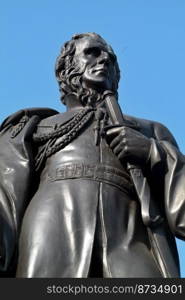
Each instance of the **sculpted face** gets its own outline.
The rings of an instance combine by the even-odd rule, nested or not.
[[[83,83],[82,83],[85,88],[91,88],[99,91],[106,90],[111,90],[113,83],[115,79],[116,73],[114,62],[115,62],[115,56],[111,48],[101,39],[97,37],[86,36],[76,41],[76,46],[75,59],[78,64],[84,68],[85,66],[85,70],[82,76]]]

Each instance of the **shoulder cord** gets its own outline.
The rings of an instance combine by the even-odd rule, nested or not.
[[[69,131],[63,136],[62,136],[60,140],[57,140],[55,144],[51,146],[49,145],[48,149],[46,151],[46,157],[48,157],[60,150],[70,143],[73,140],[77,137],[81,130],[82,129],[83,129],[88,122],[89,121],[90,121],[94,114],[94,111],[90,111],[84,115],[82,119]]]
[[[34,142],[39,143],[44,143],[40,148],[38,153],[35,158],[35,163],[36,171],[38,171],[39,170],[41,165],[46,158],[49,157],[53,154],[62,149],[77,137],[82,129],[84,128],[87,123],[91,120],[94,115],[94,109],[92,108],[85,108],[76,115],[75,115],[73,119],[68,122],[58,129],[55,130],[50,133],[46,134],[39,134],[41,135],[34,134],[33,138]]]
[[[34,133],[33,137],[33,141],[36,143],[43,143],[50,140],[52,137],[52,139],[56,137],[56,138],[61,136],[69,132],[79,121],[83,119],[84,116],[90,112],[95,111],[93,110],[95,109],[87,107],[89,108],[85,108],[79,112],[70,120],[66,122],[60,127],[58,129],[54,129],[52,132],[44,134],[40,134]]]

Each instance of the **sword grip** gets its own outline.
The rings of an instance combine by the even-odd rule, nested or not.
[[[120,107],[118,103],[114,94],[107,94],[105,98],[105,103],[108,114],[113,125],[123,125],[124,121],[123,115]]]
[[[127,163],[127,169],[129,172],[139,199],[141,207],[141,213],[143,221],[144,224],[151,227],[160,224],[163,220],[162,218],[156,209],[156,208],[153,204],[150,193],[150,189],[147,180],[144,176],[142,171],[140,167],[133,165],[128,162]],[[107,94],[105,98],[105,104],[110,118],[113,125],[123,125],[125,122],[121,109],[116,99],[115,95],[111,94]],[[153,211],[154,217],[150,211],[152,211],[150,206],[153,206]]]

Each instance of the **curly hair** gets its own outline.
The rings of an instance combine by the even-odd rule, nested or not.
[[[79,65],[74,58],[76,49],[76,41],[83,38],[87,36],[95,38],[101,39],[103,43],[107,45],[113,54],[115,58],[114,64],[116,73],[115,79],[113,83],[112,90],[113,93],[117,94],[118,85],[120,77],[120,70],[118,65],[117,58],[112,49],[105,41],[101,36],[95,33],[85,33],[81,34],[77,34],[73,36],[71,40],[66,42],[62,48],[60,54],[57,58],[55,68],[55,73],[57,80],[59,84],[59,89],[62,95],[61,98],[62,101],[65,105],[65,96],[69,94],[75,94],[84,106],[88,103],[90,104],[96,96],[96,101],[101,100],[102,95],[98,94],[98,92],[92,89],[87,89],[82,86],[82,76],[85,70],[85,66]]]

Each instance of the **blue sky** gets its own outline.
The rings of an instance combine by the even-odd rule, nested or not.
[[[86,32],[96,32],[103,36],[112,46],[117,55],[121,71],[121,80],[119,90],[119,100],[123,111],[128,114],[161,122],[167,126],[176,138],[182,152],[185,153],[185,134],[184,130],[185,94],[185,0],[96,0],[92,1],[82,0],[30,0],[1,1],[0,8],[0,95],[1,103],[0,122],[10,114],[22,108],[29,107],[51,107],[63,112],[66,108],[60,104],[58,88],[54,74],[54,68],[55,60],[63,43],[71,38],[72,34]],[[185,277],[185,243],[178,240],[178,245],[181,263],[182,277]]]

